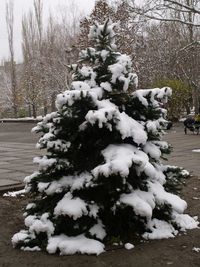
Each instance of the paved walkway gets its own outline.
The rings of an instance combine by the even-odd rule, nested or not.
[[[36,135],[30,133],[35,124],[31,123],[1,123],[0,126],[0,189],[5,187],[21,185],[23,181],[24,177],[32,173],[37,167],[32,163],[33,157],[40,154],[40,151],[35,149],[35,145],[38,139]]]
[[[32,173],[36,166],[35,167],[32,162],[33,156],[37,154],[36,153],[35,148],[34,150],[35,145],[26,143],[25,144],[19,143],[8,143],[0,142],[0,186],[4,186],[18,184],[22,182],[25,176],[26,176]]]
[[[35,155],[40,155],[40,151],[35,149],[35,145],[38,139],[38,135],[31,134],[31,129],[36,124],[30,123],[1,123],[0,126],[0,189],[11,186],[17,186],[22,184],[24,177],[30,174],[37,169],[37,166],[33,165],[32,160]],[[191,151],[194,149],[200,149],[200,135],[195,135],[191,133],[187,135],[184,134],[183,128],[182,124],[178,124],[169,131],[166,133],[165,139],[173,145],[174,149],[173,153],[169,157],[169,161],[165,163],[184,167],[185,168],[192,172],[193,176],[194,175],[200,176],[200,153],[195,153]]]
[[[187,136],[184,133],[183,123],[178,123],[169,131],[167,131],[165,138],[173,147],[173,151],[168,157],[169,161],[165,163],[167,164],[176,165],[184,168],[191,172],[191,174],[196,176],[200,176],[200,153],[192,152],[192,150],[196,149],[200,149],[200,135],[193,134],[192,132],[188,132]]]

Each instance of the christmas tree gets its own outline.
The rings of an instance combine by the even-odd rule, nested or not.
[[[56,103],[57,111],[47,115],[33,130],[43,135],[36,146],[41,149],[46,149],[46,155],[33,159],[39,166],[39,170],[31,175],[25,178],[27,192],[31,194],[33,201],[26,206],[25,221],[26,230],[22,230],[13,236],[12,241],[14,246],[26,250],[44,250],[50,253],[59,253],[63,255],[78,253],[99,254],[106,249],[106,244],[111,244],[115,241],[124,243],[133,241],[139,237],[149,239],[174,237],[181,230],[196,228],[198,224],[191,216],[183,214],[188,204],[177,195],[183,177],[189,174],[180,168],[163,164],[161,160],[170,150],[170,146],[165,142],[161,140],[164,132],[166,112],[161,105],[171,94],[171,89],[166,87],[162,88],[139,90],[129,93],[137,84],[137,76],[132,67],[130,56],[116,52],[114,25],[108,20],[102,25],[91,26],[90,37],[95,42],[95,48],[88,48],[80,53],[80,61],[71,67],[73,71],[73,81],[70,89],[58,95]]]

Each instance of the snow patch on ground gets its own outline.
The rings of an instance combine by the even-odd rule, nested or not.
[[[200,149],[195,149],[193,150],[191,151],[193,152],[200,153]]]
[[[194,251],[198,253],[200,252],[200,248],[198,247],[194,247],[193,246],[192,251]]]
[[[49,238],[47,249],[47,251],[51,254],[56,253],[57,249],[58,250],[60,251],[60,255],[71,255],[76,253],[85,254],[94,254],[98,255],[103,252],[104,252],[104,244],[96,240],[87,238],[83,235],[81,235],[74,237],[69,237],[63,234]]]
[[[21,247],[21,250],[26,251],[32,251],[30,252],[37,251],[41,251],[41,249],[37,246],[33,247]]]
[[[134,245],[130,243],[127,243],[124,245],[125,249],[129,250],[134,248]]]
[[[23,189],[18,191],[14,191],[8,192],[3,194],[4,197],[11,197],[24,196],[25,192],[26,193],[25,189]]]

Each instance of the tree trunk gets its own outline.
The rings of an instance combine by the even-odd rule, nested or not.
[[[48,112],[47,103],[46,99],[43,103],[44,108],[43,109],[44,117]]]
[[[56,94],[54,91],[51,95],[51,112],[55,111],[56,109],[55,102]]]
[[[195,114],[196,114],[200,113],[199,97],[199,92],[198,88],[194,87],[196,88],[193,88],[193,102],[195,110]]]
[[[36,118],[37,117],[37,113],[36,106],[35,104],[32,104],[33,117]]]
[[[16,67],[14,59],[14,11],[13,13],[14,9],[13,0],[9,2],[6,2],[6,20],[7,28],[8,40],[10,56],[9,73],[10,71],[11,83],[12,101],[13,112],[15,117],[17,117],[18,113],[17,99],[17,86],[16,71]]]
[[[31,117],[32,117],[31,106],[29,103],[28,108],[28,116]]]

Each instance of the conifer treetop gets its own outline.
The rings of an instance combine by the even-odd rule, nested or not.
[[[94,41],[96,45],[97,50],[107,49],[108,50],[115,50],[117,47],[115,43],[115,37],[116,35],[114,29],[117,25],[117,23],[111,23],[113,22],[109,19],[107,19],[105,23],[102,25],[100,25],[96,22],[90,29],[89,36],[88,34],[89,39]]]
[[[80,57],[79,64],[73,64],[71,67],[74,72],[73,77],[73,81],[83,82],[87,83],[91,88],[100,87],[104,91],[111,92],[115,91],[115,93],[128,92],[132,91],[137,88],[138,82],[138,78],[132,65],[131,57],[127,55],[119,53],[116,49],[115,38],[115,28],[117,24],[112,22],[110,19],[107,19],[105,23],[101,25],[97,23],[93,26],[91,28],[89,36],[92,41],[93,39],[94,47],[89,47],[84,50],[80,51]],[[74,89],[74,82],[71,88]]]

